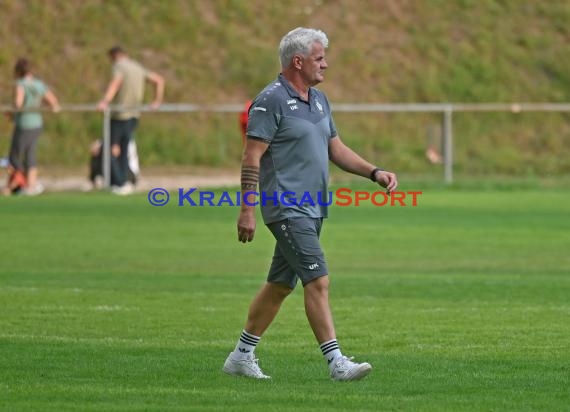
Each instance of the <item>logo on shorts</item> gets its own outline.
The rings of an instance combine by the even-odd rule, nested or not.
[[[314,263],[314,264],[309,265],[309,269],[311,270],[315,270],[315,269],[319,268],[319,264],[318,263]]]
[[[286,230],[286,225],[284,224],[282,225],[281,226],[281,230],[284,231]]]

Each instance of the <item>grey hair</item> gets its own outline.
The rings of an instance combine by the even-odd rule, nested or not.
[[[317,42],[322,44],[324,48],[328,48],[328,39],[326,35],[323,31],[315,29],[300,27],[298,27],[285,35],[281,40],[279,47],[279,57],[282,68],[288,67],[294,55],[299,54],[306,56],[310,54],[313,43]]]

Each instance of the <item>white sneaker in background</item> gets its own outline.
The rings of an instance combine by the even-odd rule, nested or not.
[[[90,192],[94,190],[95,188],[94,184],[90,181],[86,182],[85,181],[82,185],[81,183],[80,190],[83,192]]]
[[[99,190],[103,188],[104,187],[104,183],[103,178],[102,176],[96,176],[93,184],[94,188]]]
[[[270,376],[265,375],[261,370],[258,364],[258,359],[252,354],[248,357],[242,360],[233,360],[230,353],[225,362],[222,370],[226,373],[235,376],[241,376],[253,378],[258,379],[270,379]]]
[[[358,363],[352,362],[353,357],[349,358],[345,356],[343,356],[336,360],[330,375],[333,380],[342,381],[349,381],[358,380],[363,378],[368,375],[372,368],[370,364],[365,362],[363,363]]]
[[[22,194],[29,196],[35,196],[39,195],[44,192],[45,188],[44,187],[41,183],[37,182],[35,186],[26,188],[22,191]]]
[[[113,194],[120,195],[129,195],[133,193],[134,191],[134,187],[131,183],[127,182],[122,186],[112,186],[111,191]]]

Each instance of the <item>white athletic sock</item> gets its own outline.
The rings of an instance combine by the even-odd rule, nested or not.
[[[330,368],[332,369],[334,365],[334,361],[338,358],[342,356],[338,343],[336,339],[333,339],[322,343],[320,346],[322,353]]]
[[[248,358],[252,356],[255,349],[261,338],[247,332],[243,330],[238,341],[236,346],[232,354],[232,358],[237,360],[244,359]]]

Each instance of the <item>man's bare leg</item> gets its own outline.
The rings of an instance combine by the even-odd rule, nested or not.
[[[250,305],[248,316],[245,326],[245,330],[249,333],[258,336],[262,336],[274,319],[286,297],[291,293],[293,289],[281,284],[266,282],[261,288]]]
[[[254,355],[254,351],[262,336],[274,319],[278,312],[285,298],[291,293],[292,289],[284,285],[268,282],[262,286],[252,302],[249,309],[248,316],[244,329],[241,334],[234,351],[230,353],[224,364],[223,371],[231,375],[238,376],[245,376],[258,379],[266,379],[270,377],[265,375],[259,367],[256,359]]]
[[[306,314],[310,325],[319,344],[329,341],[336,338],[335,330],[331,311],[329,303],[329,281],[328,274],[316,279],[305,285],[304,290],[304,301]]]
[[[343,356],[337,341],[332,314],[329,302],[329,281],[328,276],[322,276],[305,285],[304,292],[306,314],[310,325],[319,344],[324,357],[327,361],[332,378],[339,381],[356,380],[366,377],[372,368],[369,363],[356,363],[345,356]]]

